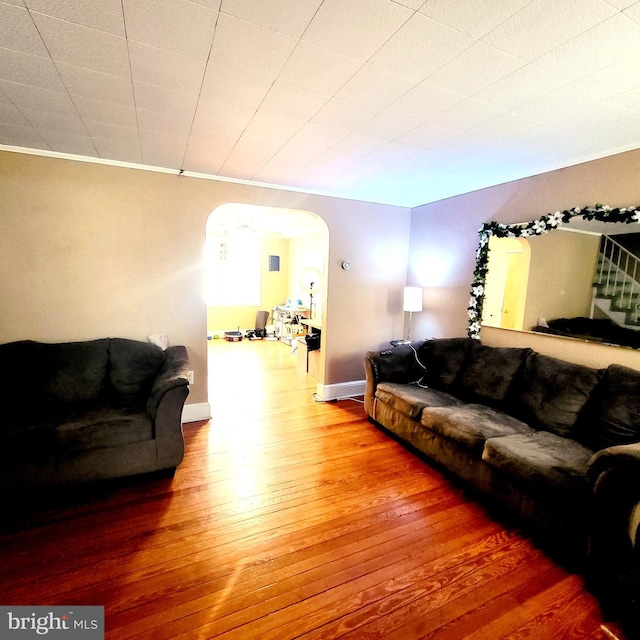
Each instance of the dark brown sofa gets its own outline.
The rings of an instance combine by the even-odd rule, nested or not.
[[[615,364],[600,370],[566,362],[525,349],[488,347],[466,337],[423,341],[365,354],[366,385],[365,408],[372,421],[458,478],[511,516],[548,550],[612,588],[624,583],[633,591],[638,606],[640,567],[640,372]]]
[[[91,341],[50,344],[31,341],[21,341],[0,345],[0,402],[3,409],[0,425],[0,487],[7,490],[63,486],[176,468],[185,453],[180,417],[188,391],[188,356],[184,346],[170,347],[165,351],[152,344],[119,338],[106,338]]]

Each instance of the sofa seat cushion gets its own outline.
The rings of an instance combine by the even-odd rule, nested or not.
[[[535,492],[586,491],[588,487],[586,472],[593,451],[574,440],[561,437],[553,433],[540,431],[531,433],[492,438],[487,440],[484,447],[482,458],[491,466]]]
[[[48,423],[43,421],[37,424],[31,424],[28,430],[17,430],[0,435],[0,465],[5,466],[19,461],[33,459],[40,459],[48,456],[55,447],[55,437],[57,422]]]
[[[93,410],[69,418],[55,429],[55,446],[66,453],[113,447],[118,447],[133,443],[153,439],[153,426],[150,416],[145,412],[137,412],[125,409],[102,408]]]
[[[536,433],[529,426],[515,418],[502,412],[480,404],[468,404],[449,407],[427,407],[422,411],[421,424],[435,432],[458,443],[472,450],[477,450],[480,455],[487,439],[507,435]]]
[[[447,392],[435,389],[421,387],[417,384],[381,383],[376,388],[376,397],[385,402],[399,412],[418,421],[424,408],[428,406],[460,406],[462,402]]]

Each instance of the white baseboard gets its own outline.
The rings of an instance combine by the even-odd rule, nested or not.
[[[350,381],[341,383],[326,385],[318,383],[316,395],[320,401],[327,401],[338,400],[351,397],[364,396],[366,381],[361,379],[360,381]]]
[[[203,420],[207,420],[211,418],[211,409],[209,403],[205,402],[206,403],[201,403],[187,404],[183,407],[182,418],[183,423],[193,422]]]

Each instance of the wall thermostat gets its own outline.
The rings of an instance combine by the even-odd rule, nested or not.
[[[348,270],[352,267],[351,262],[344,260],[341,265],[344,270]]]

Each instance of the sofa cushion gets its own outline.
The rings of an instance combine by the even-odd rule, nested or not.
[[[93,402],[101,398],[106,394],[108,373],[108,339],[100,339],[91,341],[42,345],[43,349],[36,366],[40,366],[48,372],[47,381],[47,391],[55,401],[63,405],[74,405]]]
[[[14,428],[9,429],[0,434],[0,465],[4,468],[23,460],[37,460],[48,456],[55,447],[55,423],[28,424],[24,429]]]
[[[525,434],[519,434],[487,439],[481,458],[491,466],[530,489],[538,492],[563,490],[572,491],[587,489],[586,471],[593,451],[574,440],[562,437],[550,432],[541,431]]]
[[[155,345],[139,341],[117,338],[113,338],[110,344],[110,383],[115,393],[116,399],[122,402],[127,406],[146,406],[146,398],[149,394],[155,377],[166,358],[165,352]]]
[[[445,407],[427,407],[422,411],[421,422],[425,427],[470,449],[482,452],[485,441],[489,438],[506,435],[535,433],[528,425],[500,411],[481,404],[462,404],[457,406]]]
[[[15,431],[37,429],[48,423],[56,424],[70,405],[93,403],[106,395],[108,368],[108,338],[90,341],[52,344],[30,341],[21,341],[0,345],[0,361],[3,365],[0,374],[0,401],[5,407],[6,427]]]
[[[105,407],[91,410],[85,413],[79,413],[70,417],[55,429],[55,446],[65,453],[112,447],[118,447],[133,443],[153,439],[153,428],[150,416],[145,412],[136,412],[125,409],[113,409]]]
[[[427,340],[417,349],[419,361],[426,367],[422,381],[425,385],[447,390],[453,386],[470,351],[479,345],[478,341],[468,338],[444,338]]]
[[[640,372],[618,364],[612,364],[607,369],[601,382],[594,392],[586,408],[584,419],[584,433],[580,435],[582,441],[595,450],[622,444],[629,444],[640,441]]]
[[[376,388],[376,397],[389,405],[402,414],[419,421],[422,410],[428,406],[453,406],[462,404],[459,400],[449,393],[435,389],[421,387],[417,384],[381,383]]]
[[[577,437],[579,428],[578,417],[602,375],[602,371],[532,352],[528,357],[510,396],[511,406],[510,412],[537,429],[550,431],[560,436]]]
[[[456,384],[456,392],[465,400],[469,402],[478,402],[498,406],[504,399],[511,385],[515,375],[522,366],[526,358],[532,351],[527,348],[503,348],[478,345],[470,353],[462,368]]]

